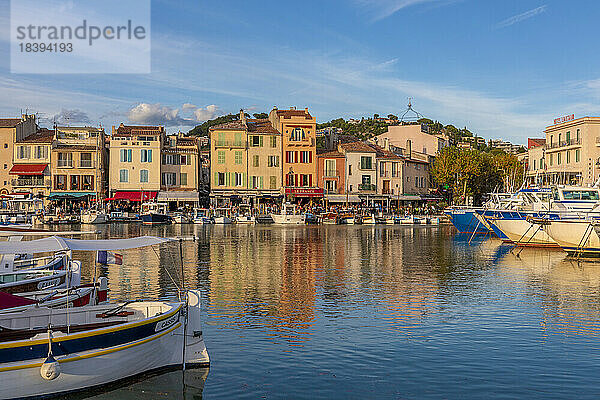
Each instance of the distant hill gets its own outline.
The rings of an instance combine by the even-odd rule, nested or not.
[[[195,127],[188,132],[188,135],[195,136],[209,136],[209,129],[213,126],[232,121],[239,119],[239,115],[228,114],[228,115],[221,116],[211,120],[206,121],[202,124]]]

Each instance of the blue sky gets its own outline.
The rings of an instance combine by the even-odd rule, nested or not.
[[[49,120],[69,115],[69,122],[113,125],[119,122],[165,124],[169,130],[187,130],[198,121],[242,108],[255,112],[290,106],[309,107],[318,120],[402,113],[410,96],[415,109],[430,118],[468,128],[487,138],[503,138],[524,144],[527,137],[539,137],[554,117],[573,113],[577,116],[600,115],[600,54],[596,49],[598,3],[590,1],[381,0],[269,1],[152,1],[152,74],[135,75],[11,75],[8,58],[9,1],[0,0],[0,116],[15,116],[26,108]]]

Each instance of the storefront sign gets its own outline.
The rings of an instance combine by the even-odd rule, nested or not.
[[[574,114],[569,115],[560,117],[554,119],[554,123],[555,125],[558,124],[574,120]]]
[[[322,188],[286,188],[285,191],[286,195],[290,195],[300,197],[323,197],[324,192]]]

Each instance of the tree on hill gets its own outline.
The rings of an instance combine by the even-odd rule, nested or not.
[[[234,121],[239,119],[239,114],[229,114],[227,115],[221,116],[211,120],[206,121],[202,124],[195,127],[188,132],[188,135],[193,136],[209,136],[209,129],[213,126],[228,122]]]
[[[264,119],[268,118],[268,114],[263,112],[264,113],[254,113],[253,116],[257,119]]]

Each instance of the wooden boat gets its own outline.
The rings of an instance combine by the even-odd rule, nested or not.
[[[355,219],[354,215],[350,214],[344,214],[339,217],[340,224],[350,225],[354,225],[355,223]]]
[[[337,224],[338,218],[337,214],[332,212],[328,212],[330,213],[325,213],[321,215],[321,220],[323,224],[327,224],[329,225],[333,224]]]
[[[108,222],[108,218],[107,214],[103,211],[94,209],[90,209],[81,213],[80,219],[82,224],[103,224]]]
[[[41,270],[37,269],[33,270],[15,271],[13,272],[0,274],[0,291],[13,294],[16,293],[23,293],[49,289],[56,289],[65,288],[73,286],[79,286],[80,282],[80,269],[81,265],[79,261],[71,260],[67,269],[57,270]]]
[[[65,309],[33,308],[17,313],[0,314],[0,388],[0,399],[58,395],[96,387],[151,371],[177,366],[209,366],[209,358],[203,339],[200,318],[200,291],[188,291],[185,301],[172,303],[155,301],[97,305]]]
[[[166,203],[147,202],[142,204],[142,207],[140,215],[143,224],[149,225],[162,224],[167,224],[171,223],[171,218],[168,214],[168,204]]]

